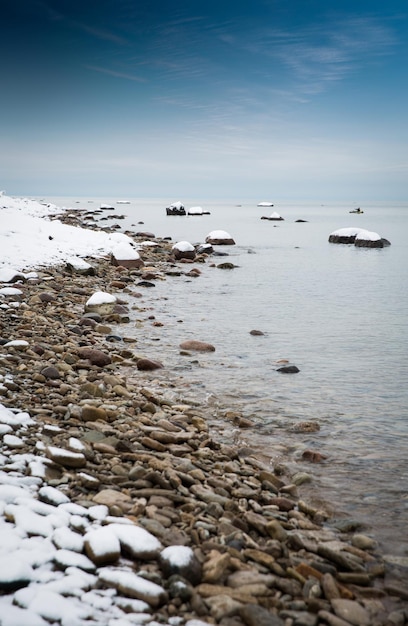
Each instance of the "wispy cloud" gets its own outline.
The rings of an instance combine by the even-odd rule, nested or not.
[[[104,28],[100,28],[72,18],[48,5],[47,3],[40,0],[36,3],[43,11],[48,19],[53,22],[63,22],[71,28],[85,32],[98,39],[111,42],[121,46],[129,44],[126,38],[110,30]]]
[[[297,87],[306,94],[312,94],[325,90],[330,83],[343,80],[348,76],[372,63],[378,63],[379,59],[393,52],[398,44],[392,28],[371,16],[363,16],[352,18],[339,18],[292,31],[281,29],[262,29],[248,32],[243,38],[224,33],[220,36],[225,43],[238,47],[244,47],[250,54],[263,57],[263,68],[260,64],[260,71],[265,71],[273,63],[274,67],[289,70],[293,81],[297,81]],[[269,65],[264,59],[270,59]]]
[[[89,65],[85,65],[86,68],[93,71],[109,75],[118,78],[120,78],[137,82],[147,82],[145,78],[122,72],[113,70],[104,67]]]

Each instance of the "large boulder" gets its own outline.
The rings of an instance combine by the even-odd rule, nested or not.
[[[228,232],[221,230],[216,230],[210,232],[206,238],[206,243],[213,245],[235,245],[235,241]]]

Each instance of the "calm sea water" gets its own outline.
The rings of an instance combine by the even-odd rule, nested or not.
[[[253,447],[274,463],[283,462],[293,471],[307,471],[314,477],[309,496],[329,500],[339,518],[350,518],[368,525],[366,531],[377,538],[386,552],[408,557],[408,286],[408,205],[366,204],[362,215],[348,214],[354,206],[279,203],[272,208],[259,208],[256,202],[207,202],[182,199],[186,207],[199,205],[212,214],[198,217],[166,217],[167,199],[132,199],[124,206],[112,198],[45,198],[59,206],[95,210],[103,202],[116,208],[107,214],[126,215],[126,219],[107,222],[120,224],[122,230],[147,231],[178,241],[203,242],[211,230],[227,230],[237,245],[218,249],[229,254],[228,259],[213,258],[215,264],[227,260],[238,266],[233,270],[221,270],[206,263],[199,278],[170,278],[156,282],[156,288],[144,290],[142,299],[133,300],[132,323],[123,328],[123,333],[135,335],[139,352],[163,361],[167,371],[159,376],[173,376],[185,391],[185,398],[197,398],[208,403],[213,427],[222,441]],[[358,225],[389,239],[391,246],[383,249],[366,249],[327,243],[332,230]],[[192,358],[180,355],[179,343],[192,337],[215,344],[216,352]],[[237,411],[254,422],[254,428],[241,431],[223,417],[226,410]],[[328,456],[323,464],[309,464],[300,458],[307,448]],[[293,375],[277,373],[277,360],[287,359],[301,370]],[[302,421],[318,422],[320,431],[304,434],[292,431]],[[260,220],[275,210],[285,219],[279,222]],[[249,334],[252,329],[263,331],[262,337]],[[164,326],[154,328],[151,315]]]

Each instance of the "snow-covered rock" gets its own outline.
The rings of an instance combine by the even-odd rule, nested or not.
[[[329,243],[348,244],[353,244],[358,247],[378,248],[382,248],[390,245],[390,242],[386,239],[382,238],[378,233],[373,232],[360,228],[350,227],[352,228],[343,228],[332,232],[329,236]]]
[[[186,215],[186,213],[184,205],[179,201],[178,201],[171,204],[167,207],[166,208],[166,214],[169,215],[182,215],[182,216]]]
[[[235,241],[228,232],[221,230],[214,230],[209,233],[206,238],[205,242],[214,245],[235,245]]]
[[[117,300],[115,296],[106,292],[98,291],[93,294],[87,301],[85,305],[85,312],[89,312],[96,313],[103,316],[111,314],[113,311],[117,302]]]
[[[272,212],[270,216],[264,216],[260,218],[264,220],[275,221],[283,221],[284,219],[278,212],[274,211],[275,212]]]
[[[112,264],[116,266],[121,266],[129,269],[142,267],[144,263],[139,254],[134,248],[131,244],[124,242],[119,245],[115,246],[112,250],[112,254],[111,259]]]
[[[196,252],[194,246],[190,243],[186,241],[180,241],[172,246],[172,251],[174,256],[176,260],[184,259],[188,259],[192,260],[196,257]]]

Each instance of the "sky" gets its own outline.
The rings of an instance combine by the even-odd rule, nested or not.
[[[407,0],[278,0],[174,0],[81,0],[2,0],[0,12],[0,187],[10,195],[54,196],[163,197],[175,200],[183,197],[285,200],[407,201],[408,161],[408,8]]]

